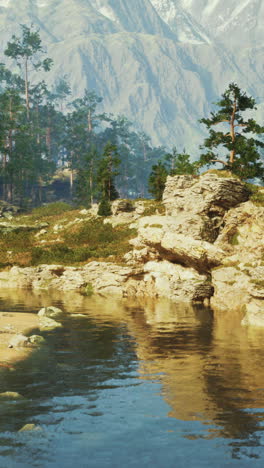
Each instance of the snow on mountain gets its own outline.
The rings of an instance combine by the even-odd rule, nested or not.
[[[179,5],[177,0],[151,0],[153,5],[160,16],[170,27],[177,35],[178,40],[184,43],[195,43],[193,44],[209,43],[211,42],[209,37],[205,30],[190,16],[190,14]]]
[[[258,117],[263,120],[264,110],[263,75],[263,39],[264,1],[258,0],[200,0],[0,0],[0,45],[4,48],[7,41],[14,32],[19,32],[19,24],[34,24],[38,27],[49,54],[54,60],[54,66],[51,72],[45,75],[50,84],[60,76],[67,74],[72,87],[74,97],[80,95],[86,87],[95,91],[104,98],[103,104],[105,112],[123,113],[149,134],[155,144],[163,144],[169,147],[176,144],[179,149],[183,147],[195,153],[203,138],[203,130],[197,119],[209,114],[212,102],[216,101],[229,83],[234,80],[244,89],[256,97],[259,104]]]

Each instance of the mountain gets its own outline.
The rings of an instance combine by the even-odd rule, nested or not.
[[[150,135],[154,144],[175,145],[180,149],[184,147],[195,155],[203,137],[203,129],[197,120],[209,114],[213,104],[231,81],[235,81],[256,98],[259,106],[258,117],[263,120],[264,110],[263,77],[263,33],[264,7],[262,0],[243,0],[239,3],[235,0],[132,0],[54,0],[0,0],[0,43],[3,49],[7,41],[15,31],[19,34],[19,24],[34,24],[39,28],[42,39],[47,47],[48,55],[53,58],[55,64],[52,70],[45,78],[51,84],[62,75],[67,75],[72,86],[73,96],[80,96],[84,88],[88,87],[104,98],[102,110],[116,114],[124,114]]]

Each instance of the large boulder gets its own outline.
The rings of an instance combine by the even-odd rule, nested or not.
[[[166,208],[166,213],[174,216],[184,211],[199,214],[205,214],[211,217],[216,216],[223,216],[223,210],[226,210],[248,200],[249,196],[249,192],[244,183],[233,177],[221,177],[221,173],[217,174],[208,172],[199,177],[187,175],[183,175],[168,177],[163,197],[163,202]]]
[[[227,251],[231,250],[235,255],[236,251],[239,255],[240,261],[249,262],[251,257],[254,260],[263,258],[264,252],[264,244],[263,240],[264,226],[264,207],[256,206],[251,202],[249,201],[241,204],[238,207],[231,209],[226,213],[223,219],[223,227],[215,243],[223,249]]]
[[[151,254],[153,258],[156,249],[156,259],[161,258],[196,268],[200,271],[206,271],[215,266],[220,265],[225,253],[219,248],[206,241],[200,240],[183,233],[183,225],[177,217],[169,216],[152,216],[142,218],[139,223],[138,233],[138,237],[130,242],[137,248],[134,251],[134,259],[136,259],[138,252],[144,253],[141,258],[144,262],[144,259],[149,260]],[[146,246],[151,249],[148,256],[145,250]],[[200,225],[199,223],[194,224],[195,231],[198,225],[197,235]]]
[[[12,205],[9,203],[3,200],[0,200],[0,217],[10,219],[16,214],[20,211],[20,208],[18,206]]]
[[[185,302],[202,302],[203,300],[212,296],[213,289],[206,275],[202,275],[192,268],[187,268],[180,265],[173,264],[168,261],[165,260],[161,261],[152,261],[145,264],[143,273],[141,279],[132,278],[127,282],[126,293],[128,295],[160,297],[166,297],[174,301]]]
[[[122,199],[118,199],[112,202],[112,212],[114,216],[118,215],[120,213],[128,212],[132,212],[136,209],[135,208],[131,200]]]
[[[253,299],[264,300],[264,266],[256,266],[246,265],[242,263],[234,263],[229,266],[224,266],[212,270],[212,284],[214,288],[214,295],[211,300],[211,305],[217,309],[241,309],[245,304],[249,304]]]

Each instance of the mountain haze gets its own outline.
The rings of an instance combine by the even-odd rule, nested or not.
[[[124,114],[150,135],[154,144],[162,144],[169,147],[176,144],[179,149],[195,150],[204,137],[198,119],[209,114],[213,102],[217,100],[230,81],[235,81],[256,98],[259,107],[258,118],[263,119],[264,112],[263,73],[263,33],[264,7],[262,0],[242,0],[239,4],[234,0],[132,0],[53,0],[0,0],[0,43],[3,48],[14,32],[19,32],[19,24],[34,24],[39,28],[43,42],[47,45],[48,54],[55,61],[52,70],[45,78],[51,84],[58,78],[66,74],[71,85],[74,96],[80,96],[86,87],[95,90],[98,95],[103,97],[102,110],[116,114]]]

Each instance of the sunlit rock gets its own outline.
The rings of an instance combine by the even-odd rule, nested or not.
[[[48,306],[50,307],[45,307],[41,309],[38,313],[38,316],[41,317],[46,317],[54,320],[58,320],[64,317],[65,315],[65,314],[62,310],[58,308],[53,306]]]

